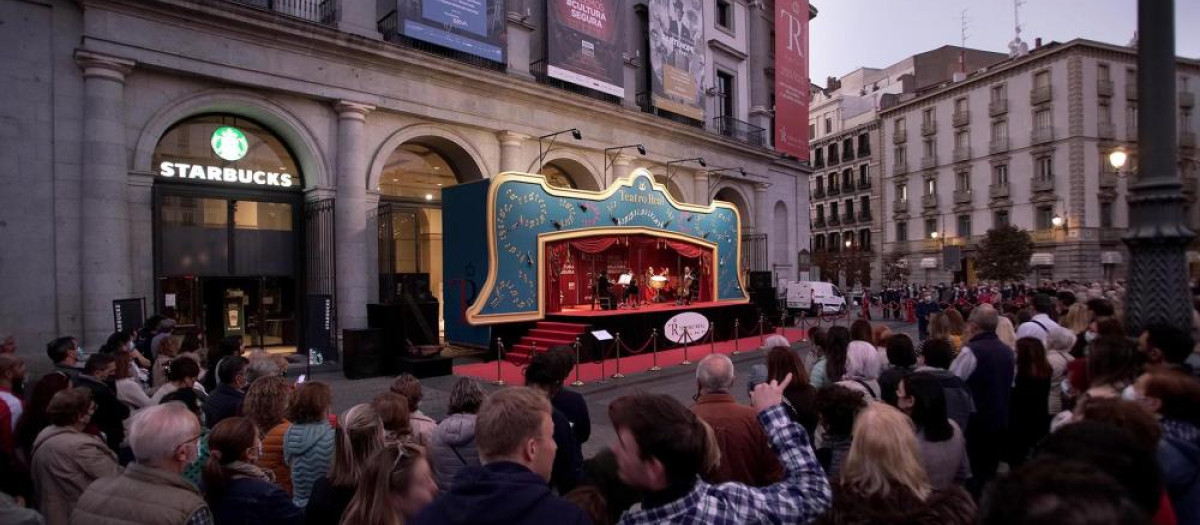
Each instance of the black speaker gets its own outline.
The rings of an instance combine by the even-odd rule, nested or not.
[[[773,279],[772,272],[766,271],[752,271],[749,275],[749,287],[750,291],[758,291],[767,289],[773,287]]]
[[[380,376],[386,374],[381,347],[381,331],[376,329],[345,329],[343,333],[343,371],[346,378],[351,379],[357,379]]]
[[[778,301],[774,287],[770,287],[765,289],[751,290],[750,295],[751,303],[755,305],[762,311],[764,315],[773,316],[778,313]]]
[[[406,331],[405,308],[402,303],[394,304],[368,304],[368,326],[373,329],[378,329],[380,333],[380,340],[382,351],[389,354],[402,352],[406,347],[405,340],[407,336]]]

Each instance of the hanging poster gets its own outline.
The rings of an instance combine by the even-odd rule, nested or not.
[[[498,62],[505,62],[505,30],[507,25],[504,0],[399,0],[399,16],[402,24],[401,33],[405,36]]]
[[[774,108],[775,122],[775,149],[802,160],[808,160],[808,122],[810,95],[810,87],[808,69],[809,33],[809,8],[807,0],[776,1],[775,28],[775,104]]]
[[[547,74],[551,77],[620,97],[625,95],[623,53],[625,27],[629,24],[624,23],[626,0],[548,0],[547,32],[548,38]]]
[[[703,88],[705,71],[703,42],[703,6],[701,0],[651,0],[649,6],[650,53],[651,57],[653,105],[657,108],[697,120],[704,120],[704,107]]]

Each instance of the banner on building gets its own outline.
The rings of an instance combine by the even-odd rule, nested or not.
[[[701,0],[651,0],[649,5],[650,51],[651,56],[653,105],[658,108],[697,120],[704,120],[704,103],[703,92],[705,67],[703,43],[703,5]]]
[[[619,97],[625,96],[623,54],[625,28],[629,25],[624,22],[626,0],[549,0],[547,20],[548,38],[547,72],[548,76]]]
[[[808,70],[809,32],[809,6],[807,0],[781,0],[776,2],[775,25],[775,98],[774,105],[775,127],[775,149],[803,160],[808,160],[808,120],[810,96],[810,86]]]
[[[399,0],[398,14],[400,19],[401,33],[405,36],[498,62],[505,62],[505,30],[507,25],[504,0]]]

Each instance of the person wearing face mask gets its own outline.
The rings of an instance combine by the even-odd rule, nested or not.
[[[196,487],[180,474],[198,455],[198,441],[202,436],[200,423],[192,412],[181,403],[172,402],[143,409],[132,417],[129,440],[135,459],[121,475],[97,479],[83,493],[71,516],[71,524],[86,525],[98,523],[138,523],[148,525],[200,525],[214,523],[211,511]]]
[[[1185,373],[1173,370],[1159,369],[1140,376],[1134,384],[1132,397],[1145,408],[1158,417],[1163,431],[1157,452],[1167,492],[1179,523],[1200,523],[1200,414],[1195,407],[1200,406],[1200,382]]]
[[[223,419],[237,415],[240,411],[245,395],[244,389],[248,386],[246,371],[249,363],[247,359],[237,356],[233,356],[223,359],[217,370],[218,378],[221,382],[210,395],[204,406],[207,427],[212,428]]]
[[[260,468],[255,464],[262,453],[261,437],[253,422],[243,417],[230,417],[223,420],[213,428],[209,436],[209,457],[205,465],[203,476],[203,485],[207,501],[217,523],[299,524],[304,522],[304,513],[278,485],[274,484],[271,472]]]
[[[100,438],[82,431],[88,424],[95,409],[90,389],[80,387],[60,391],[54,395],[47,409],[51,425],[38,434],[33,447],[31,469],[34,491],[38,496],[38,509],[44,516],[48,525],[67,524],[70,519],[70,512],[86,488],[95,480],[120,473],[116,455]]]
[[[79,357],[82,351],[74,337],[64,336],[55,339],[48,343],[46,349],[49,359],[53,362],[55,370],[64,374],[74,383],[82,368]]]

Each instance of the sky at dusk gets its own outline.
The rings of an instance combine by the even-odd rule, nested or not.
[[[961,42],[962,10],[967,9],[967,47],[1007,53],[1007,45],[1014,37],[1014,12],[1012,0],[809,0],[820,11],[810,26],[810,76],[814,84],[823,85],[827,76],[842,76],[859,67],[886,67],[908,56],[949,44],[957,45]],[[1026,0],[1020,8],[1021,38],[1032,46],[1036,37],[1041,37],[1044,43],[1082,38],[1122,45],[1128,44],[1136,28],[1136,0]],[[1200,31],[1194,30],[1200,23],[1200,0],[1176,0],[1176,55],[1200,59]]]

